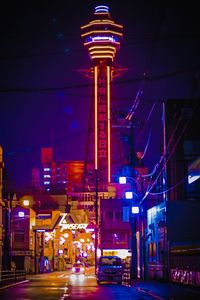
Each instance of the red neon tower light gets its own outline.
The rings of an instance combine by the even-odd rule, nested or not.
[[[95,148],[94,159],[94,163],[95,169],[99,171],[101,182],[111,182],[111,118],[110,109],[111,103],[110,84],[115,75],[116,70],[113,66],[113,62],[117,51],[120,47],[120,44],[123,34],[122,35],[123,26],[116,23],[111,19],[108,6],[101,5],[95,7],[94,15],[94,19],[87,24],[81,27],[82,32],[81,36],[84,41],[84,45],[88,51],[94,66],[91,69],[94,82],[94,133],[95,139],[94,144]]]

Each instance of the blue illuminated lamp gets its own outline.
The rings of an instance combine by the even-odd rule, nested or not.
[[[128,199],[133,199],[133,192],[129,191],[127,192],[125,192],[125,198]]]
[[[127,192],[125,192],[125,198],[128,199],[133,199],[133,192],[129,191]],[[119,183],[122,184],[126,184],[127,182],[127,178],[125,177],[119,177]]]
[[[126,184],[127,182],[127,178],[125,177],[119,177],[119,183],[122,184]]]
[[[137,206],[133,206],[132,209],[132,213],[134,214],[138,214],[139,212],[139,207]]]

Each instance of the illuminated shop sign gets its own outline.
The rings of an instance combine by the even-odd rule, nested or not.
[[[63,213],[65,214],[62,214],[62,218],[59,223],[58,225],[61,227],[61,233],[64,230],[76,230],[87,229],[85,228],[89,225],[85,223],[68,223],[67,218],[68,214],[67,213]]]
[[[86,229],[86,228],[88,224],[80,223],[81,224],[77,223],[79,224],[63,224],[62,227],[61,231],[63,231],[63,229],[72,230],[82,229]]]

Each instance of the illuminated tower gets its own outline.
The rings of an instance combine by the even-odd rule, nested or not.
[[[123,34],[122,35],[123,26],[116,23],[111,19],[108,6],[101,5],[95,7],[93,20],[81,27],[81,36],[84,41],[84,45],[88,51],[93,64],[92,68],[88,72],[93,79],[94,91],[94,148],[94,166],[95,170],[98,170],[99,182],[104,183],[110,183],[112,178],[111,169],[112,146],[111,143],[111,99],[111,83],[114,77],[120,75],[120,69],[115,68],[113,64],[117,50],[119,50]]]

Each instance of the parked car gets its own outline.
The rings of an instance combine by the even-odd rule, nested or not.
[[[84,264],[80,262],[76,262],[78,263],[74,263],[72,267],[72,273],[75,274],[85,274],[86,268]]]
[[[98,261],[96,272],[96,273],[97,284],[99,284],[103,281],[113,282],[117,282],[118,284],[122,284],[122,278],[124,269],[122,260],[120,257],[116,256],[101,256]]]

